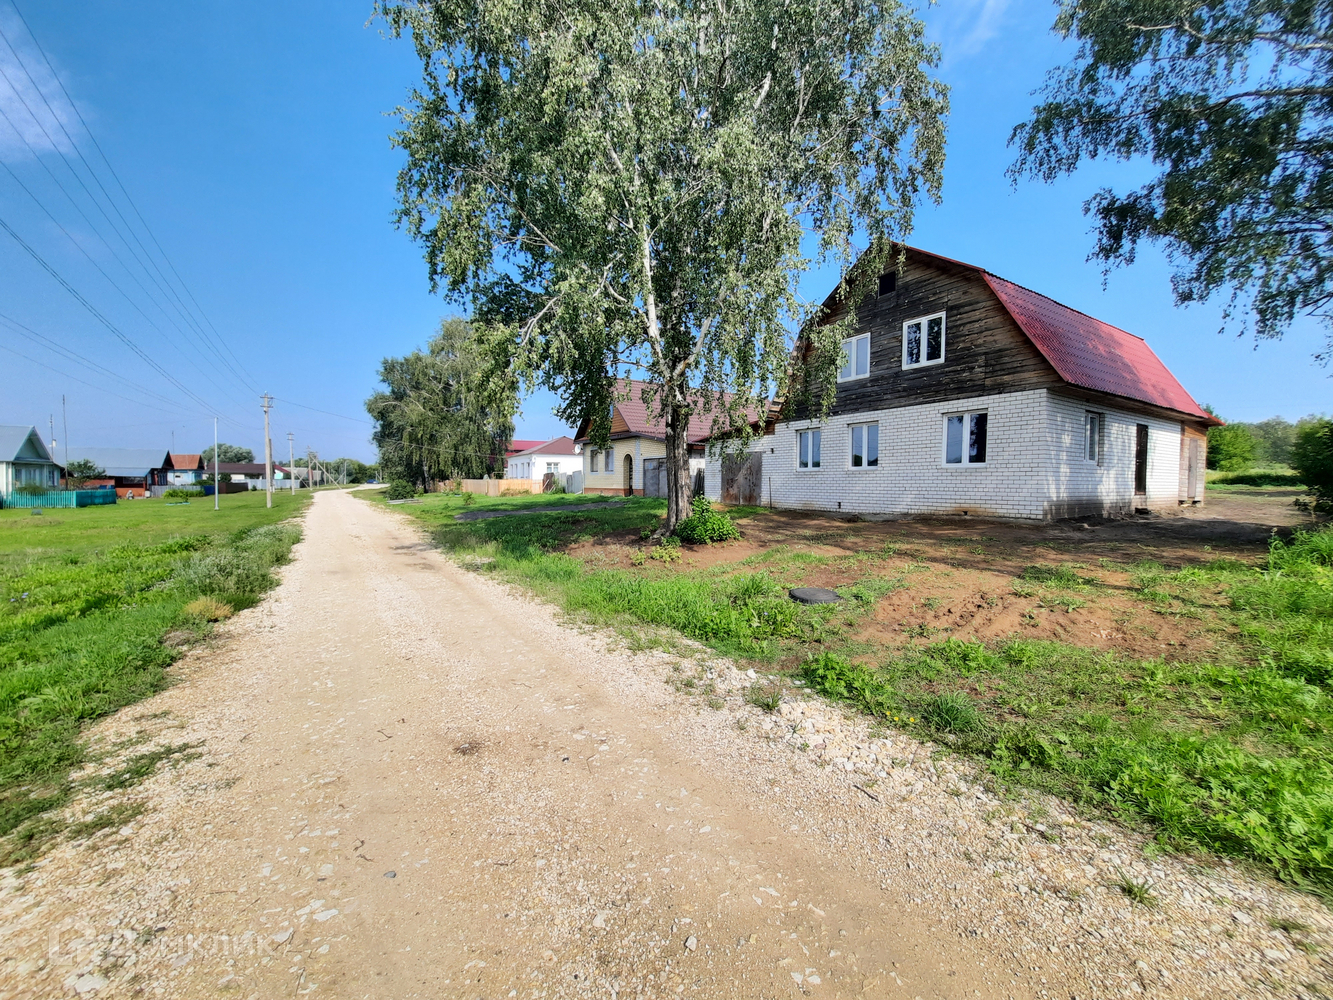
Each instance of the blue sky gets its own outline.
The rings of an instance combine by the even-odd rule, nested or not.
[[[285,457],[287,433],[326,456],[374,457],[362,403],[374,387],[379,359],[422,345],[448,307],[429,293],[419,250],[390,223],[399,155],[389,147],[390,112],[419,74],[410,47],[383,39],[363,0],[303,2],[107,0],[16,0],[56,72],[50,73],[8,0],[0,0],[0,27],[17,54],[0,44],[0,110],[0,163],[0,218],[97,311],[96,317],[9,235],[0,229],[0,314],[47,339],[35,339],[0,319],[0,423],[61,424],[60,395],[67,397],[69,439],[76,445],[201,448],[212,440],[212,413],[223,417],[220,437],[263,452],[259,392],[272,392],[275,451]],[[1006,181],[1008,130],[1025,115],[1045,71],[1072,54],[1048,29],[1056,8],[1043,0],[946,0],[925,15],[944,51],[943,76],[954,88],[944,203],[920,210],[913,244],[982,266],[1145,337],[1192,394],[1233,420],[1330,410],[1329,372],[1310,363],[1323,338],[1313,322],[1302,323],[1281,342],[1259,344],[1219,334],[1220,306],[1173,307],[1165,262],[1152,251],[1104,284],[1099,268],[1084,262],[1092,241],[1080,205],[1098,186],[1134,184],[1143,168],[1100,164],[1051,186]],[[525,401],[517,437],[544,438],[563,432],[545,395]],[[61,92],[63,84],[133,202],[127,201]],[[823,297],[830,275],[811,273],[801,288],[810,299]]]

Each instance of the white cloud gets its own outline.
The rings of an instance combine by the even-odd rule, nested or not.
[[[9,163],[52,152],[74,152],[66,132],[75,135],[75,116],[45,61],[32,43],[21,21],[11,12],[0,12],[0,28],[5,36],[0,41],[0,158]]]
[[[1004,15],[1011,0],[959,0],[946,8],[941,8],[935,20],[933,35],[942,47],[946,63],[977,54],[999,33]]]

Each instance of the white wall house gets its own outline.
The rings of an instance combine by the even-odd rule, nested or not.
[[[1217,421],[1200,408],[1141,339],[968,265],[909,249],[903,270],[887,277],[860,308],[856,333],[844,343],[845,363],[830,416],[817,422],[786,406],[744,456],[728,457],[715,442],[706,465],[705,494],[713,499],[783,508],[895,514],[943,514],[1030,519],[1109,515],[1203,503],[1206,428]]]
[[[34,426],[0,425],[0,494],[12,493],[22,485],[38,485],[59,490],[61,470]]]
[[[505,461],[505,477],[509,479],[542,479],[547,473],[567,475],[581,469],[583,465],[582,446],[567,436],[561,436],[507,457]]]

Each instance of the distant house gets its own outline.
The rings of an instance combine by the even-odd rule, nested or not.
[[[231,463],[221,462],[219,466],[219,475],[223,478],[229,478],[232,483],[244,483],[252,490],[262,490],[266,488],[266,467],[264,463]],[[274,489],[280,486],[290,488],[290,474],[287,468],[274,463]]]
[[[12,425],[0,425],[0,494],[12,493],[19,487],[25,485],[40,485],[55,489],[59,487],[61,470],[34,426]]]
[[[582,468],[582,446],[567,436],[562,436],[521,451],[505,459],[505,477],[509,479],[541,479],[547,474],[568,475]]]
[[[105,471],[105,477],[87,481],[88,488],[114,488],[118,496],[124,498],[144,497],[149,495],[150,487],[165,484],[165,471],[169,466],[170,458],[167,452],[150,449],[106,448],[77,448],[70,446],[68,455],[69,461],[87,460]]]
[[[710,454],[705,480],[707,496],[788,508],[890,514],[951,514],[1035,519],[1117,514],[1203,503],[1207,428],[1220,424],[1190,396],[1143,339],[972,265],[907,247],[903,270],[877,276],[877,287],[857,308],[853,333],[845,340],[835,399],[826,418],[817,421],[797,404],[781,402],[747,455]],[[793,362],[803,364],[807,342],[801,341]]]
[[[184,486],[198,483],[208,473],[200,454],[176,453],[169,453],[167,463],[163,471],[164,485],[175,486]]]
[[[619,495],[666,496],[665,443],[666,437],[664,420],[642,401],[645,383],[633,380],[621,380],[617,387],[617,401],[612,404],[609,448],[602,449],[593,447],[588,436],[590,421],[584,420],[574,440],[583,447],[584,492]],[[705,447],[713,422],[713,414],[700,407],[691,416],[687,434],[689,445],[689,470],[692,478],[703,472],[705,464]]]
[[[516,455],[522,452],[541,445],[546,442],[536,440],[513,440],[506,449],[505,454],[506,458]]]

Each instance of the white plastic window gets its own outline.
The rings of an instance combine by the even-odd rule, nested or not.
[[[817,469],[821,467],[821,430],[810,430],[798,432],[798,469]]]
[[[1101,466],[1103,457],[1105,434],[1105,415],[1098,412],[1088,411],[1085,415],[1085,457],[1089,461]]]
[[[851,439],[850,462],[852,468],[876,468],[879,464],[878,443],[879,431],[878,422],[850,426]]]
[[[912,319],[903,324],[903,352],[902,365],[904,369],[941,363],[944,359],[945,351],[945,313],[941,312],[933,315]]]
[[[842,341],[843,365],[839,372],[838,378],[839,382],[868,377],[870,365],[869,353],[870,339],[869,334],[865,334]]]
[[[987,460],[988,415],[985,411],[947,415],[945,419],[945,463],[956,465],[984,465]]]

